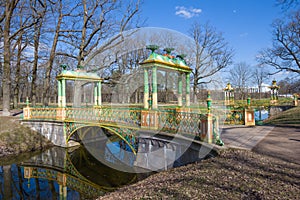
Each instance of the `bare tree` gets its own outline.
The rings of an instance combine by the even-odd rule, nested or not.
[[[262,50],[257,58],[258,62],[262,64],[273,66],[276,70],[273,74],[275,74],[281,71],[287,71],[300,74],[300,15],[300,9],[291,16],[287,22],[280,19],[276,20],[273,24],[273,47]]]
[[[69,19],[71,26],[61,30],[59,41],[64,44],[64,48],[57,52],[57,55],[67,56],[76,60],[77,67],[81,67],[85,65],[85,59],[90,55],[96,51],[98,55],[100,53],[111,47],[115,40],[120,40],[123,31],[127,29],[138,11],[140,2],[139,0],[127,1],[118,1],[96,0],[89,1],[83,0],[74,2],[75,7],[74,7]],[[82,83],[76,82],[74,97],[74,105],[79,106],[81,99],[80,95],[81,93],[81,87]],[[110,38],[112,38],[108,41],[104,41]]]
[[[84,60],[97,48],[97,52],[99,53],[107,48],[107,44],[113,43],[111,42],[113,41],[107,42],[100,49],[99,47],[104,41],[110,37],[114,40],[118,39],[122,36],[116,33],[121,33],[128,28],[133,19],[138,12],[140,1],[136,0],[128,2],[129,1],[121,1],[94,0],[90,1],[82,0],[75,3],[76,7],[72,9],[74,13],[71,13],[70,19],[71,27],[66,27],[66,29],[61,31],[60,37],[59,41],[65,44],[68,49],[61,49],[61,51],[56,54],[66,56],[77,60],[77,66],[82,66],[85,64]]]
[[[34,0],[33,3],[34,7],[32,8],[34,11],[37,10],[40,12],[33,12],[33,19],[39,19],[37,23],[34,24],[34,33],[33,40],[34,52],[33,65],[32,74],[31,91],[32,105],[35,106],[37,97],[36,96],[36,90],[37,86],[36,83],[37,77],[37,73],[39,61],[39,51],[41,35],[42,27],[44,22],[44,18],[46,13],[46,9],[47,3],[46,5],[46,0],[43,1],[39,0]]]
[[[268,76],[268,71],[262,66],[256,66],[256,67],[253,72],[253,77],[254,81],[257,85],[258,87],[259,99],[261,99],[261,92],[263,81],[265,81],[265,80]]]
[[[51,48],[49,58],[46,65],[45,76],[43,83],[43,87],[42,100],[43,105],[47,105],[49,103],[50,95],[50,91],[51,75],[53,68],[54,61],[56,56],[56,51],[58,43],[59,35],[62,31],[61,28],[63,19],[69,16],[72,9],[64,9],[62,0],[58,0],[55,4],[50,3],[52,4],[48,5],[52,8],[51,13],[54,17],[55,22],[56,20],[56,26],[54,32],[54,36],[53,36]]]
[[[26,41],[24,41],[24,30],[22,30],[16,39],[15,44],[17,50],[15,71],[14,81],[13,90],[13,108],[17,108],[18,107],[19,99],[19,93],[20,87],[19,89],[20,84],[21,74],[21,67],[22,55],[28,44],[28,42]],[[20,16],[20,27],[22,27],[23,21],[22,17]],[[21,13],[23,12],[20,12],[20,15],[23,15]],[[13,49],[15,49],[14,47]],[[26,19],[25,20],[26,22]]]
[[[251,80],[252,73],[251,66],[244,62],[241,62],[234,65],[234,68],[231,69],[229,75],[228,79],[231,83],[235,89],[238,94],[240,99],[245,99],[247,91],[247,87]]]
[[[291,8],[296,6],[296,8],[299,4],[299,0],[277,0],[276,3],[277,6],[279,6],[284,10],[289,10]]]
[[[21,31],[25,31],[27,29],[31,27],[39,21],[39,17],[32,19],[27,20],[25,24],[24,22],[21,27],[15,27],[13,30],[11,26],[14,15],[13,15],[20,1],[21,0],[6,0],[5,3],[5,8],[4,15],[2,15],[0,19],[1,25],[1,32],[3,32],[3,44],[4,42],[3,55],[4,59],[3,70],[2,88],[3,94],[3,115],[10,115],[10,107],[11,85],[11,57],[12,53],[11,50],[11,46],[12,42]],[[26,2],[28,3],[22,5],[24,6],[31,7],[30,2]],[[31,10],[34,12],[38,12],[37,10],[33,9]],[[39,14],[36,15],[39,16]]]
[[[193,52],[193,56],[195,59],[195,64],[193,72],[193,80],[194,102],[198,101],[197,100],[196,92],[198,87],[199,86],[204,83],[212,82],[213,80],[209,78],[232,63],[233,51],[225,40],[222,34],[213,27],[207,23],[205,25],[201,25],[197,23],[194,23],[191,28],[191,35],[195,43],[195,52]]]

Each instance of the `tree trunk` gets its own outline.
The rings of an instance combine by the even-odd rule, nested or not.
[[[15,1],[6,0],[6,7],[5,12],[6,16],[5,21],[3,33],[4,41],[4,50],[3,54],[4,58],[3,75],[2,83],[3,101],[3,111],[2,115],[5,116],[9,116],[10,114],[10,108],[11,80],[11,73],[10,62],[11,52],[10,47],[11,43],[10,38],[10,26],[12,14],[15,7],[14,8]]]
[[[20,73],[21,63],[21,54],[24,48],[22,48],[22,38],[23,32],[21,32],[18,41],[18,45],[17,62],[16,66],[15,83],[14,91],[13,104],[13,108],[17,108],[18,107],[19,99],[19,83],[21,75]]]
[[[31,95],[30,95],[32,99],[31,102],[33,106],[35,106],[37,102],[36,91],[37,86],[36,85],[37,75],[38,61],[39,47],[39,43],[41,32],[42,19],[39,23],[35,24],[34,29],[35,31],[36,29],[34,36],[34,58],[32,74],[31,91]]]
[[[49,59],[48,64],[46,71],[43,88],[42,101],[43,105],[47,105],[49,103],[50,99],[50,90],[51,74],[55,57],[56,49],[58,41],[60,31],[61,23],[63,18],[62,9],[62,3],[60,0],[59,14],[58,21],[56,26],[55,35],[53,41]]]
[[[12,196],[13,198],[11,183],[12,185],[12,178],[11,165],[6,165],[8,166],[3,166],[4,178],[4,199],[13,199]]]

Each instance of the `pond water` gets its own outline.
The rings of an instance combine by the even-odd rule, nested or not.
[[[261,110],[255,110],[254,116],[255,114],[255,120],[257,121],[261,121],[267,119],[269,116],[269,111],[264,109],[259,109]]]
[[[69,199],[73,200],[80,199],[94,199],[106,193],[114,190],[122,186],[136,182],[146,177],[148,175],[122,172],[111,168],[96,159],[85,147],[81,146],[72,150],[58,147],[54,147],[31,157],[17,161],[13,164],[0,166],[0,199],[40,199],[44,200],[51,199]],[[103,157],[109,162],[113,162],[117,159],[116,155],[112,156],[109,145],[103,145]],[[116,142],[113,146],[117,145]]]

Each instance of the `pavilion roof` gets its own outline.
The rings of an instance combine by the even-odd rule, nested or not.
[[[158,54],[154,52],[152,53],[151,53],[149,57],[141,63],[142,67],[149,67],[156,66],[162,68],[178,71],[187,72],[191,72],[192,70],[186,63],[182,58],[178,57],[174,57],[166,54],[164,55]]]
[[[92,82],[96,82],[104,80],[95,73],[89,72],[87,72],[83,70],[79,70],[79,69],[74,71],[72,70],[62,70],[62,72],[55,78],[58,80],[64,79],[71,80],[84,80]]]

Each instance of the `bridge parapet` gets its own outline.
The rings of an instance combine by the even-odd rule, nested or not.
[[[210,143],[216,143],[220,140],[218,128],[218,119],[210,113],[204,114],[187,109],[159,110],[147,110],[139,108],[125,108],[119,107],[115,108],[99,107],[71,108],[32,108],[26,107],[24,110],[24,120],[51,121],[58,121],[64,124],[64,131],[63,131],[66,143],[68,142],[71,134],[79,128],[85,126],[97,126],[120,127],[125,130],[120,133],[122,137],[126,137],[122,134],[129,131],[127,130],[136,130],[140,129],[149,130],[159,130],[170,133],[186,134],[198,137],[203,141]]]

